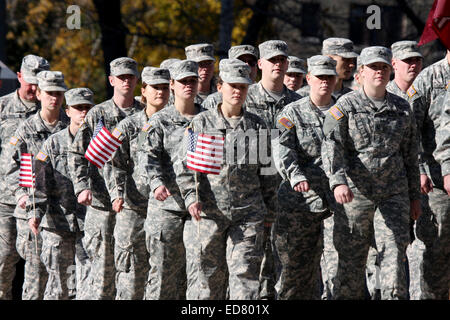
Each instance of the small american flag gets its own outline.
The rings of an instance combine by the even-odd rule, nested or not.
[[[33,171],[32,163],[33,159],[33,155],[28,153],[22,153],[21,156],[20,160],[19,177],[19,185],[20,187],[31,188],[35,188],[35,175]]]
[[[213,136],[194,132],[190,129],[188,129],[187,162],[187,167],[193,170],[209,174],[219,174],[223,157],[224,140],[224,136]]]
[[[111,158],[113,154],[121,144],[122,142],[111,134],[104,125],[102,119],[100,119],[94,131],[93,137],[89,145],[85,154],[85,158],[89,160],[93,164],[99,168],[99,169],[103,167],[106,162]]]

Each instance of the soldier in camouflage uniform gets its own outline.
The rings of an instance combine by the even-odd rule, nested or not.
[[[322,167],[321,152],[321,145],[323,138],[322,128],[326,112],[335,102],[332,94],[336,80],[336,61],[326,56],[317,55],[307,59],[308,71],[306,78],[311,89],[309,96],[287,105],[277,117],[277,127],[280,131],[279,144],[279,150],[276,160],[277,167],[283,179],[278,190],[279,214],[274,225],[274,242],[281,265],[278,271],[276,288],[278,299],[315,299],[320,298],[317,283],[323,244],[322,233],[322,221],[336,210],[336,205],[333,195],[329,189],[328,180]]]
[[[96,300],[114,299],[115,295],[114,243],[113,232],[116,218],[108,191],[109,186],[104,182],[104,173],[109,167],[98,168],[89,162],[84,156],[96,127],[101,119],[107,130],[112,131],[120,121],[142,109],[140,103],[134,99],[133,94],[139,75],[136,61],[126,57],[114,59],[110,64],[111,73],[108,80],[115,90],[112,98],[93,107],[86,116],[84,121],[76,135],[68,153],[69,168],[78,202],[87,206],[83,243],[91,261],[91,270],[88,281],[91,289],[86,298]]]
[[[239,46],[234,46],[229,49],[228,54],[228,59],[238,59],[246,63],[251,68],[250,77],[253,82],[255,81],[257,74],[257,68],[258,52],[256,48],[250,45],[237,45]],[[219,91],[209,95],[202,103],[202,107],[206,109],[214,108],[218,103],[222,102],[221,94]],[[220,78],[217,84],[217,89],[222,84]]]
[[[284,77],[284,83],[290,90],[294,91],[298,91],[302,87],[304,80],[304,75],[306,74],[305,67],[305,62],[304,60],[294,56],[288,56],[288,68]]]
[[[23,58],[20,71],[17,74],[20,88],[13,92],[0,98],[0,158],[9,143],[9,140],[21,122],[36,113],[40,108],[40,103],[36,97],[37,82],[36,75],[40,71],[49,69],[49,65],[48,61],[38,56],[32,55],[28,55]],[[16,269],[15,265],[19,261],[20,257],[16,250],[16,240],[17,234],[16,221],[13,216],[16,203],[15,199],[10,195],[9,186],[5,181],[5,172],[0,173],[0,187],[2,196],[0,198],[0,299],[12,299],[12,282],[14,278]]]
[[[196,44],[188,46],[185,49],[186,59],[194,61],[198,63],[198,89],[196,98],[195,103],[201,104],[209,95],[217,91],[216,86],[214,82],[214,65],[215,61],[214,52],[214,47],[210,44],[205,43],[201,44]]]
[[[446,85],[447,90],[444,101],[444,109],[441,118],[441,124],[436,134],[437,138],[437,147],[434,153],[435,159],[441,164],[444,185],[444,189],[450,197],[450,84]]]
[[[151,67],[145,67],[141,75],[143,86],[141,90],[143,99],[146,104],[145,109],[126,118],[119,123],[114,131],[122,143],[110,162],[106,163],[105,177],[108,186],[111,200],[117,204],[112,208],[116,213],[116,222],[114,231],[115,247],[116,282],[116,299],[143,300],[149,268],[147,249],[145,245],[145,237],[144,224],[147,212],[148,194],[149,194],[148,185],[142,183],[138,168],[138,136],[150,117],[166,105],[169,97],[169,85],[170,77],[169,70]],[[115,199],[119,199],[116,203]]]
[[[185,250],[183,242],[183,232],[186,220],[189,215],[184,206],[178,186],[175,180],[175,173],[173,165],[179,156],[176,151],[183,138],[184,132],[194,115],[204,110],[194,102],[198,86],[198,65],[195,61],[183,60],[170,65],[171,87],[174,91],[174,102],[152,116],[143,128],[143,132],[139,137],[139,169],[143,183],[149,185],[150,190],[146,221],[144,227],[146,234],[146,243],[150,258],[150,269],[144,299],[153,300],[184,299],[186,294],[186,265]]]
[[[275,186],[272,182],[271,175],[264,175],[262,161],[253,157],[258,147],[266,154],[271,146],[267,136],[266,123],[259,117],[242,109],[248,88],[252,82],[249,76],[250,67],[238,59],[223,59],[220,63],[220,76],[223,81],[221,89],[223,102],[194,118],[190,126],[193,132],[225,138],[221,164],[216,174],[207,174],[195,172],[187,168],[186,144],[180,147],[182,155],[176,165],[177,181],[192,219],[185,229],[185,242],[187,253],[188,299],[224,299],[224,289],[228,282],[230,299],[259,299],[259,273],[263,255],[264,218],[268,214],[274,214],[275,204]],[[198,179],[198,195],[196,191],[196,175]],[[228,268],[228,278],[223,271]]]
[[[334,243],[339,256],[337,275],[333,284],[333,291],[332,295],[334,299],[363,299],[365,280],[364,274],[369,247],[373,236],[380,259],[381,299],[406,299],[407,295],[405,270],[406,248],[409,242],[409,216],[416,220],[420,214],[420,187],[418,163],[418,148],[414,116],[407,101],[386,91],[391,69],[391,51],[384,47],[369,47],[362,50],[360,57],[362,66],[360,72],[364,88],[344,95],[327,113],[323,128],[325,136],[322,146],[322,160],[337,202],[344,205],[345,212],[335,211],[334,216]]]
[[[414,243],[412,250],[416,257],[422,257],[416,272],[420,271],[420,287],[416,293],[412,292],[413,299],[448,299],[450,280],[450,270],[448,263],[450,256],[450,199],[444,189],[442,168],[432,154],[436,149],[436,133],[441,123],[441,115],[444,109],[444,101],[446,89],[450,81],[450,50],[448,50],[445,58],[424,69],[417,77],[407,92],[411,106],[414,112],[416,120],[421,149],[419,160],[423,214],[416,223],[415,234],[417,239],[421,240],[426,245],[421,248]]]
[[[245,108],[250,112],[260,116],[266,122],[268,129],[275,129],[276,118],[285,105],[298,100],[302,97],[286,87],[283,83],[285,73],[288,67],[288,46],[284,41],[276,40],[270,40],[259,44],[260,59],[258,61],[258,66],[262,73],[262,77],[259,82],[250,86],[248,92]],[[275,216],[270,214],[265,217],[265,237],[264,241],[265,253],[261,269],[261,289],[260,296],[264,299],[273,299],[275,296],[275,274],[270,233],[271,233],[272,224],[275,220]],[[274,167],[273,169],[272,183],[276,185],[280,184],[281,178]]]
[[[37,74],[38,87],[36,94],[41,103],[41,110],[20,124],[15,133],[10,139],[9,144],[2,153],[4,164],[5,180],[9,187],[7,196],[16,198],[17,204],[14,214],[17,225],[17,232],[16,247],[20,255],[25,261],[25,271],[22,298],[24,300],[39,300],[43,298],[48,276],[46,270],[39,257],[42,247],[42,237],[38,234],[33,235],[27,221],[26,203],[32,207],[32,197],[29,198],[30,189],[19,186],[19,173],[21,154],[28,153],[36,156],[45,140],[52,134],[61,130],[67,126],[68,122],[61,109],[66,89],[63,74],[58,71],[42,71]],[[42,260],[49,258],[42,250]]]
[[[69,295],[71,282],[70,281],[73,271],[78,277],[77,287],[78,299],[87,288],[83,286],[89,269],[89,262],[81,243],[83,235],[85,212],[85,207],[77,203],[71,179],[68,170],[67,151],[87,112],[94,105],[92,91],[87,88],[76,88],[65,92],[66,105],[66,114],[71,120],[68,127],[50,136],[43,144],[34,161],[34,168],[36,176],[35,213],[30,207],[27,214],[28,223],[33,233],[38,234],[41,227],[42,247],[41,259],[49,275],[43,300],[69,300]],[[69,270],[73,265],[76,260],[76,270]]]

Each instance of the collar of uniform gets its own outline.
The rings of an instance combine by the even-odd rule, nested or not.
[[[19,90],[18,88],[15,92],[14,97],[14,102],[16,106],[22,106],[23,108],[23,111],[29,112],[29,111],[33,111],[35,110],[40,109],[40,101],[36,101],[36,102],[33,107],[29,108],[26,106],[20,97],[18,92]],[[22,111],[22,110],[16,110],[18,111]]]
[[[266,97],[270,98],[273,102],[277,102],[263,86],[261,81],[259,81],[258,84],[259,92]],[[283,84],[283,89],[280,100],[278,102],[282,101],[289,93],[289,89]]]
[[[318,119],[323,119],[325,118],[325,114],[316,106],[313,103],[309,97],[308,100],[309,106],[312,111],[317,117],[315,122],[314,123],[318,125],[322,125],[321,121]],[[336,99],[332,96],[331,97],[332,102],[330,103],[332,107],[336,102]],[[300,112],[301,114],[301,109]]]
[[[37,113],[33,115],[32,121],[34,122],[35,126],[36,132],[49,132],[48,128],[46,127],[42,118],[41,117],[40,112],[37,112]],[[61,128],[65,127],[65,119],[63,116],[63,112],[65,112],[61,109],[60,111],[59,118],[55,127],[56,128]]]
[[[121,108],[114,102],[113,98],[109,99],[114,107],[112,111],[112,116],[116,116],[115,117],[121,116],[120,112]],[[133,105],[130,107],[128,108],[133,109],[142,110],[143,108],[140,102],[139,102],[135,99],[133,99]]]

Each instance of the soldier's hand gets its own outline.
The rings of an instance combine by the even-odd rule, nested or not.
[[[78,196],[78,203],[82,204],[86,206],[90,206],[92,202],[92,194],[91,190],[87,189],[85,190],[83,190]]]
[[[119,213],[123,208],[124,201],[123,198],[117,198],[113,201],[112,206],[113,210],[117,213]]]
[[[39,233],[39,229],[40,219],[38,218],[31,218],[28,220],[28,224],[32,232],[36,235]]]
[[[310,187],[308,181],[301,181],[294,186],[294,190],[297,192],[305,192],[309,191]]]
[[[160,201],[165,201],[171,194],[169,190],[163,185],[159,187],[154,191],[154,195],[155,199],[159,200]]]
[[[424,194],[428,194],[428,193],[433,191],[433,187],[431,179],[425,174],[421,174],[420,177],[420,185],[421,193]]]
[[[354,197],[353,193],[347,185],[338,185],[334,190],[334,195],[337,202],[341,204],[348,203],[352,201]]]
[[[410,201],[410,215],[413,220],[417,220],[420,216],[422,212],[421,209],[421,207],[420,200],[414,200]]]
[[[200,216],[202,208],[202,207],[201,203],[197,202],[195,202],[189,206],[188,210],[190,214],[194,219],[198,221],[202,218]]]
[[[445,177],[444,175],[444,188],[450,197],[450,175],[446,175]]]
[[[25,196],[22,196],[19,200],[17,204],[20,208],[25,209],[26,207],[26,203],[29,197],[28,195],[23,195]]]

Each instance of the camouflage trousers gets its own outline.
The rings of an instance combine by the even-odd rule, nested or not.
[[[73,298],[76,292],[77,287],[77,273],[83,273],[82,269],[85,264],[81,263],[76,255],[77,249],[76,247],[82,237],[82,232],[69,232],[46,228],[42,228],[41,235],[43,243],[42,246],[42,252],[40,257],[42,262],[45,266],[48,273],[48,279],[44,295],[44,300],[67,300]]]
[[[28,224],[27,220],[18,218],[16,218],[17,234],[16,245],[17,251],[21,257],[25,260],[23,289],[22,294],[22,300],[41,300],[43,299],[48,276],[45,266],[40,260],[40,256],[42,252],[42,239],[41,234],[35,235],[32,232]]]
[[[88,300],[89,298],[90,287],[89,280],[89,276],[91,269],[91,263],[88,255],[84,247],[83,241],[84,237],[84,232],[76,232],[75,253],[75,300]],[[73,289],[68,292],[73,292]]]
[[[274,243],[281,267],[276,269],[280,271],[277,275],[276,292],[277,290],[277,299],[284,300],[306,300],[319,299],[320,296],[318,283],[318,279],[320,264],[320,259],[323,247],[322,219],[318,218],[317,213],[305,212],[301,212],[292,210],[288,211],[281,209],[277,218],[274,228]]]
[[[433,191],[422,198],[422,215],[416,222],[415,233],[416,237],[411,252],[411,256],[414,261],[411,267],[411,272],[416,272],[419,276],[412,277],[411,286],[411,295],[413,299],[429,299],[448,300],[450,284],[450,268],[449,264],[450,258],[450,198],[444,190],[434,187]]]
[[[374,237],[380,265],[380,279],[381,299],[407,299],[407,291],[406,276],[404,264],[406,257],[406,248],[409,242],[409,222],[410,202],[407,194],[400,194],[376,203],[353,189],[354,197],[353,201],[344,205],[345,213],[334,212],[334,243],[339,256],[337,273],[333,287],[334,291],[332,295],[334,299],[365,299],[365,275],[367,258],[372,239]]]
[[[227,219],[210,219],[203,217],[200,221],[188,220],[185,225],[184,240],[186,248],[187,265],[186,269],[188,280],[186,296],[188,300],[214,300],[223,299],[228,280],[229,292],[229,300],[248,300],[259,299],[259,275],[264,252],[263,245],[264,230],[263,217],[233,222]],[[228,268],[228,279],[226,277]]]
[[[104,211],[88,206],[86,212],[84,231],[83,244],[90,261],[90,270],[87,282],[90,289],[84,296],[86,300],[113,300],[115,296],[115,279],[114,256],[114,242],[113,233],[115,222],[115,213],[111,211]]]
[[[320,263],[320,269],[323,287],[323,290],[321,298],[323,300],[332,300],[333,285],[333,281],[336,277],[338,261],[338,254],[334,246],[333,239],[334,218],[335,217],[331,216],[323,220],[323,252],[321,256]]]
[[[16,249],[16,240],[17,236],[16,219],[13,215],[14,211],[14,206],[0,205],[0,300],[8,300],[12,299],[12,285],[16,270],[16,265],[20,259],[20,257]]]
[[[145,300],[184,300],[186,297],[186,257],[185,248],[183,242],[183,233],[185,226],[185,222],[188,215],[187,211],[180,212],[164,210],[149,206],[147,216],[145,223],[146,241],[147,248],[149,255],[149,262],[150,268],[146,285]]]
[[[275,279],[276,275],[275,272],[275,268],[274,255],[272,246],[273,242],[271,232],[272,234],[272,227],[268,226],[264,226],[264,237],[263,241],[264,253],[259,277],[260,285],[260,299],[275,299]]]
[[[114,232],[115,245],[114,250],[115,255],[116,281],[116,300],[142,300],[144,297],[145,286],[149,268],[148,255],[146,247],[144,225],[146,214],[146,209],[141,210],[141,213],[134,210],[124,208],[122,211],[116,214],[116,222]]]

